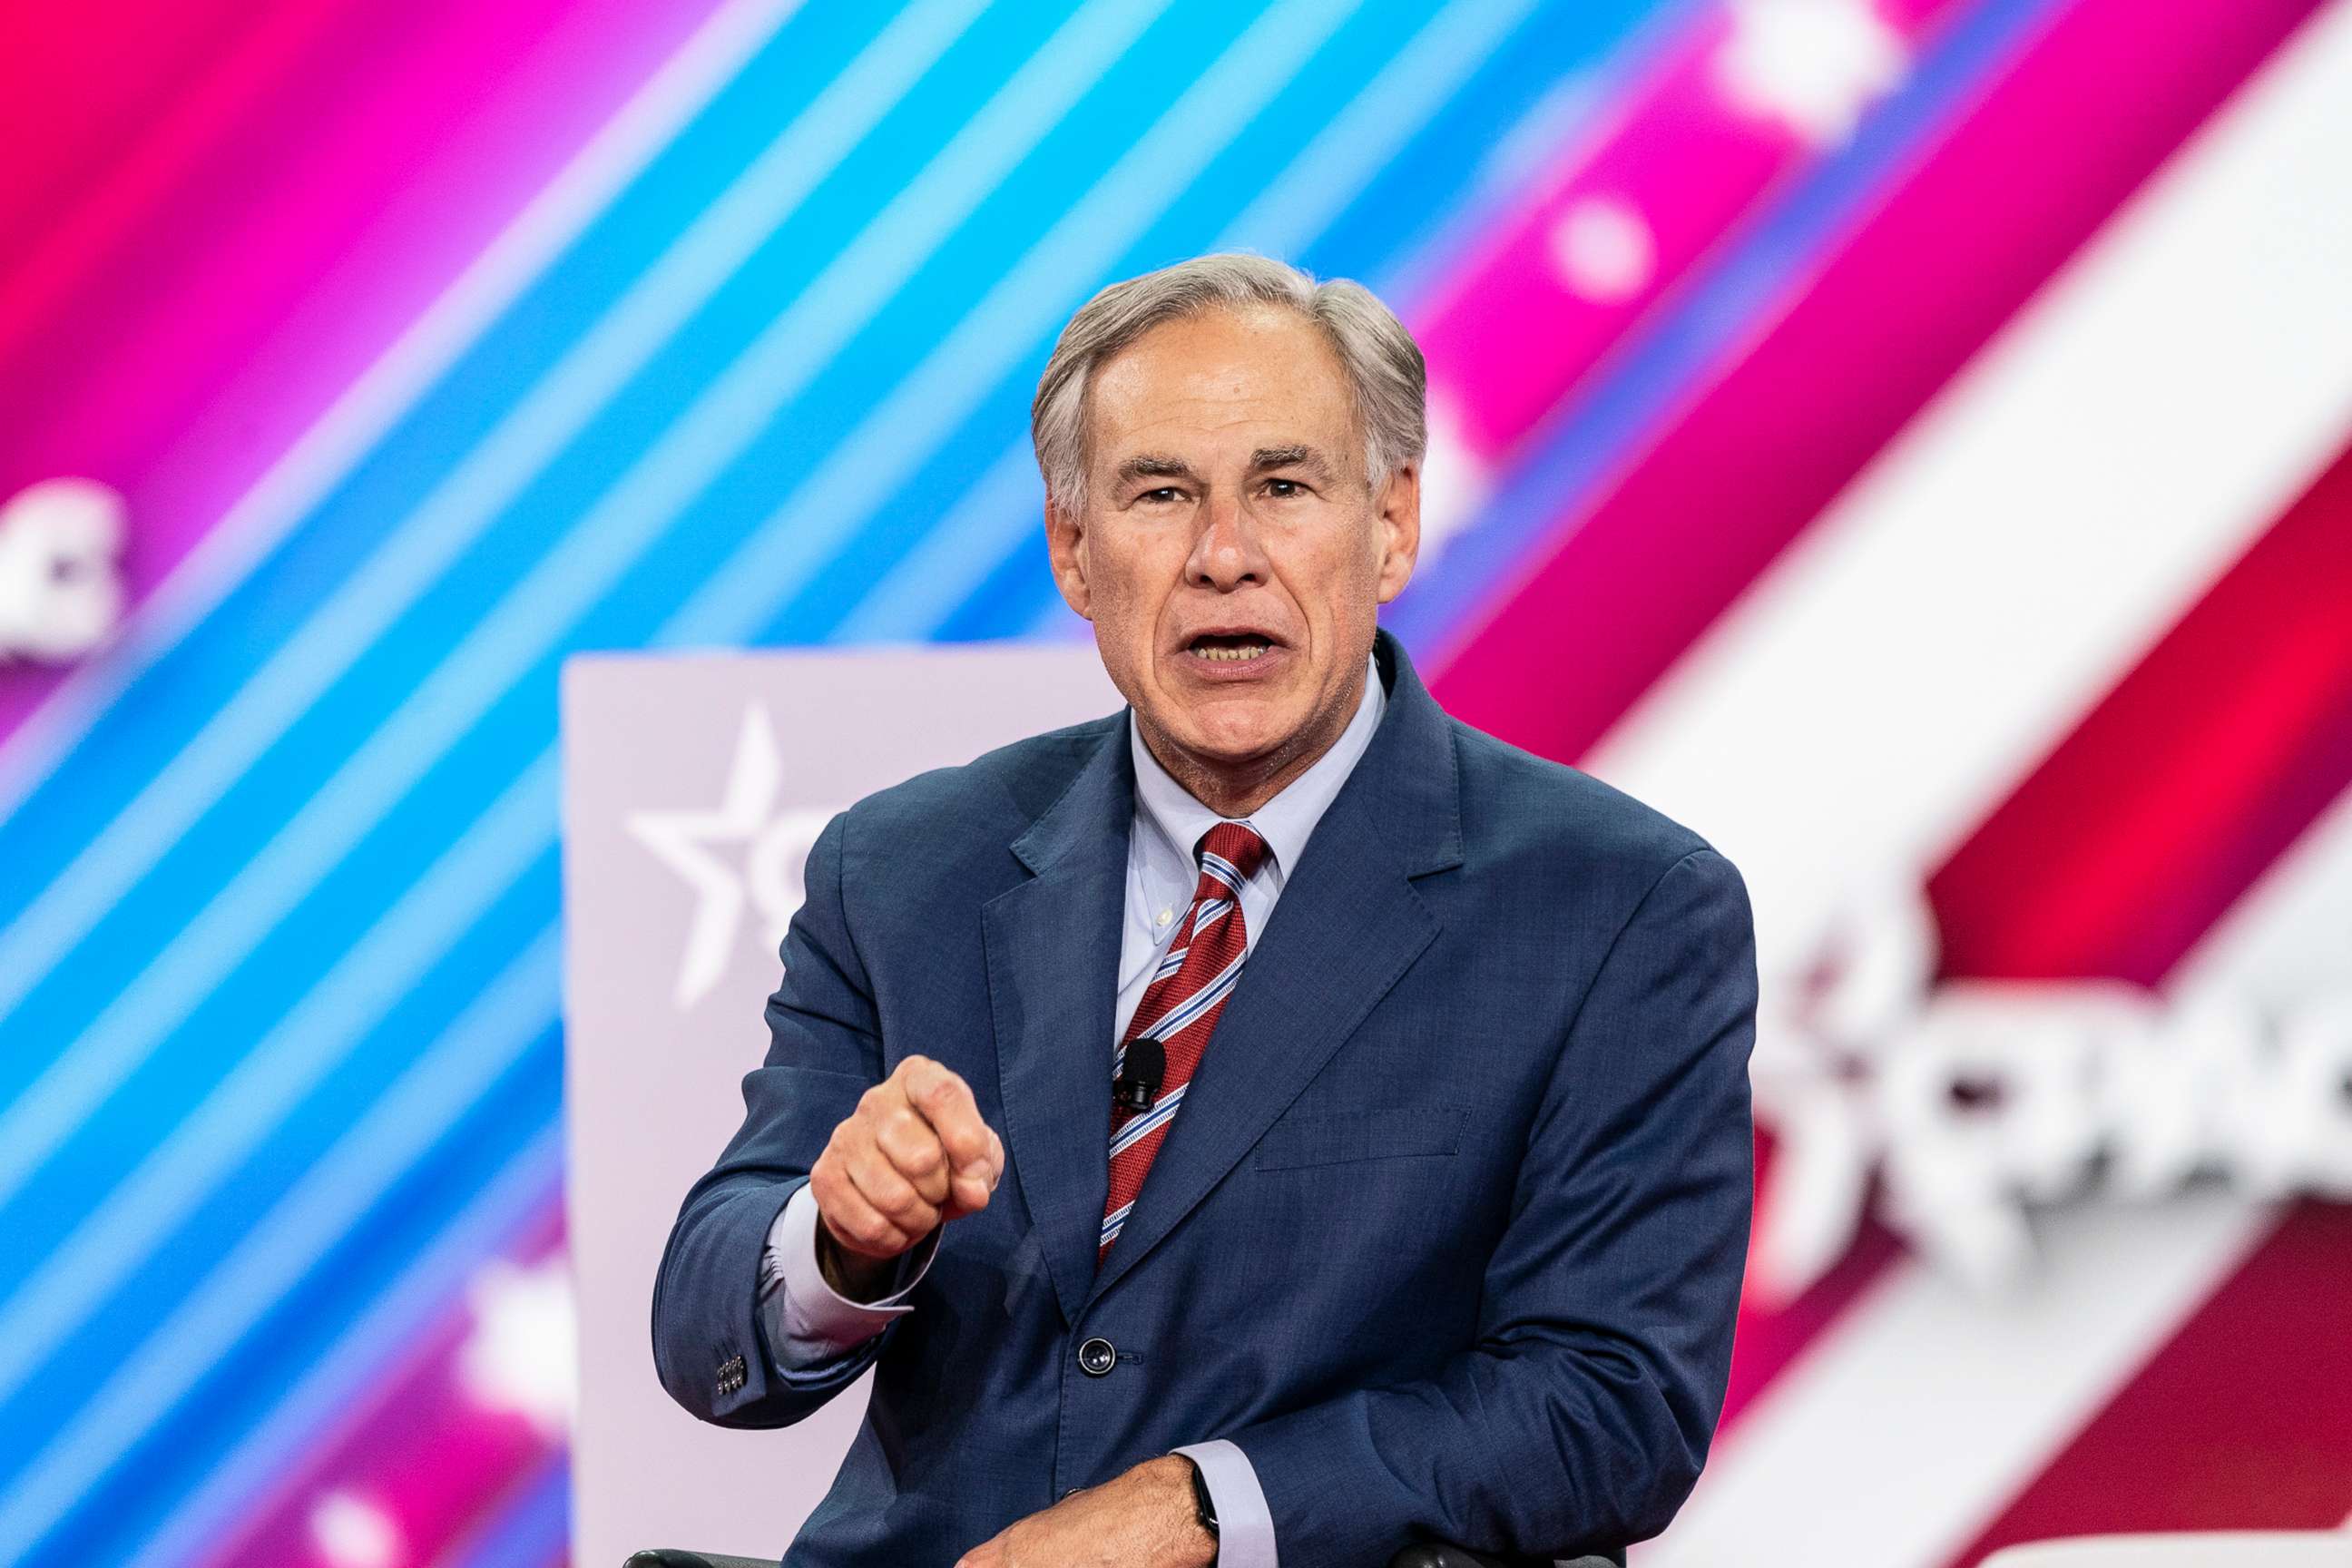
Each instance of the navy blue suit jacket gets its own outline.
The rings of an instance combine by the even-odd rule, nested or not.
[[[1254,951],[1122,1237],[1097,1274],[1095,1242],[1106,1195],[1113,1005],[1134,783],[1123,714],[1036,737],[871,795],[835,819],[817,841],[786,940],[766,1062],[745,1078],[743,1125],[686,1199],[660,1266],[653,1309],[654,1352],[665,1387],[698,1417],[737,1427],[794,1423],[874,1364],[873,1401],[836,1480],[786,1555],[806,1568],[943,1563],[1020,1518],[1181,1444],[1224,1436],[1245,1451],[1266,1494],[1283,1561],[1298,1568],[1375,1568],[1416,1538],[1546,1558],[1618,1547],[1662,1530],[1696,1481],[1722,1404],[1750,1218],[1754,944],[1748,897],[1738,870],[1694,833],[1588,775],[1522,752],[1445,716],[1385,632],[1375,649],[1391,700],[1372,743],[1317,828]],[[772,1221],[866,1088],[918,1051],[956,1069],[1007,1148],[1006,1173],[986,1210],[950,1224],[909,1312],[838,1366],[792,1375],[771,1361],[755,1308],[757,1265]],[[1082,1371],[1076,1349],[1097,1336],[1117,1347],[1107,1375]]]

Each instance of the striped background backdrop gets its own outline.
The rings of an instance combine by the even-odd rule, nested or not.
[[[2343,0],[1087,0],[1076,3],[455,0],[94,0],[10,16],[0,93],[0,543],[40,533],[68,478],[122,508],[121,631],[88,658],[0,662],[0,1563],[548,1564],[566,1555],[554,687],[574,650],[1073,637],[1039,550],[1025,404],[1055,329],[1102,282],[1234,245],[1367,280],[1403,313],[1430,353],[1436,434],[1424,569],[1391,619],[1458,716],[1646,796],[1717,841],[1750,875],[1769,975],[1800,972],[1856,889],[1895,888],[1932,913],[1932,981],[2095,980],[2291,1010],[2352,983],[2352,5]],[[2333,1526],[2352,1513],[2352,1206],[2210,1186],[2162,1202],[2061,1205],[2027,1289],[1969,1295],[1873,1215],[1807,1276],[1753,1290],[1715,1464],[1650,1563],[1729,1563],[1781,1541],[1820,1563],[1958,1565],[2004,1542],[2091,1529]],[[1769,1230],[1795,1146],[1768,1132],[1760,1146]]]

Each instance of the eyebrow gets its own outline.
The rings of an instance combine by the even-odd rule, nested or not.
[[[1252,454],[1250,467],[1253,472],[1294,466],[1306,468],[1328,481],[1333,470],[1317,448],[1296,443],[1286,446],[1256,448]],[[1189,464],[1179,458],[1152,454],[1137,454],[1122,461],[1116,471],[1116,479],[1122,484],[1144,478],[1176,479],[1198,481],[1198,475]]]
[[[1261,447],[1253,452],[1251,467],[1253,471],[1294,466],[1307,468],[1319,478],[1328,479],[1331,472],[1330,467],[1318,450],[1303,444],[1293,444],[1278,447]]]
[[[1141,454],[1126,458],[1118,468],[1116,477],[1122,483],[1143,478],[1168,478],[1195,479],[1197,476],[1189,465],[1177,458],[1148,454]]]

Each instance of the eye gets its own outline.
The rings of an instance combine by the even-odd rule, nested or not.
[[[1137,499],[1156,504],[1163,504],[1174,501],[1181,494],[1176,487],[1169,486],[1157,488],[1144,492]]]
[[[1305,494],[1306,490],[1304,484],[1297,479],[1285,478],[1276,478],[1268,480],[1268,489],[1277,499],[1290,499]]]

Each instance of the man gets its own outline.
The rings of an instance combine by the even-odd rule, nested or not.
[[[665,1386],[697,1416],[734,1426],[789,1425],[875,1367],[872,1405],[834,1487],[791,1548],[792,1564],[1375,1568],[1415,1539],[1537,1558],[1615,1549],[1664,1529],[1698,1474],[1722,1401],[1749,1220],[1754,943],[1743,881],[1698,836],[1580,773],[1531,757],[1445,717],[1375,615],[1407,584],[1418,552],[1424,365],[1408,333],[1370,292],[1255,257],[1218,255],[1112,286],[1072,319],[1045,372],[1033,411],[1053,572],[1130,708],[877,793],[835,819],[814,846],[741,1129],[685,1202],[658,1274],[653,1334]]]

